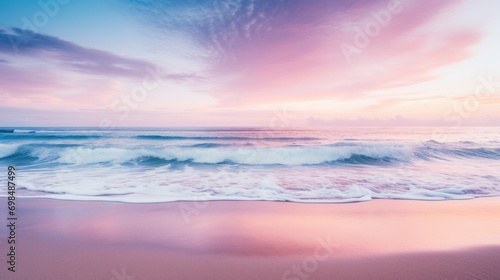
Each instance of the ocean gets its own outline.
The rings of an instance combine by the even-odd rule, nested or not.
[[[56,199],[117,201],[133,203],[164,202],[171,201],[246,200],[287,201],[310,203],[335,203],[365,201],[375,199],[455,200],[500,195],[500,128],[344,128],[326,129],[290,128],[278,129],[256,128],[124,128],[108,129],[76,128],[0,128],[0,165],[5,166],[2,181],[7,180],[7,165],[16,167],[17,197],[43,197]],[[7,183],[0,186],[4,197],[7,193]]]

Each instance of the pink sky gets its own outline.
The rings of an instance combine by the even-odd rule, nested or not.
[[[62,4],[43,26],[37,23],[35,15],[46,10],[38,4],[3,3],[0,14],[0,66],[1,126],[100,126],[196,126],[235,125],[239,126],[368,125],[433,125],[448,126],[471,125],[498,125],[500,121],[500,69],[496,61],[500,22],[495,14],[500,8],[498,1],[447,0],[443,1],[417,0],[328,1],[324,0],[287,2],[256,0],[219,0],[210,4],[178,3],[174,1],[152,2],[148,5],[131,3],[111,4],[98,1]]]

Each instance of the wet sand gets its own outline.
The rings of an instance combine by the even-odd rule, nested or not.
[[[1,227],[1,264],[0,279],[137,279],[421,279],[500,279],[500,198],[488,198],[460,201],[433,201],[374,200],[369,202],[344,204],[305,204],[274,202],[251,202],[235,201],[134,204],[107,202],[89,202],[18,198],[18,220],[16,224],[16,273],[7,271],[7,226]],[[5,206],[7,201],[3,197],[0,201]],[[5,211],[0,219],[6,221]]]

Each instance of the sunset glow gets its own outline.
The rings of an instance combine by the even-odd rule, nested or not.
[[[267,126],[277,114],[286,115],[285,126],[317,125],[321,126],[414,125],[426,126],[493,125],[500,123],[500,105],[498,53],[500,20],[495,14],[500,8],[499,1],[445,0],[304,1],[252,0],[210,1],[51,1],[5,1],[0,4],[0,66],[1,126],[35,125],[80,126],[193,126],[220,125]]]

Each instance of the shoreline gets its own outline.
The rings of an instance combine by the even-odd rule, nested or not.
[[[464,201],[492,199],[500,199],[500,195],[493,195],[489,196],[483,196],[470,198],[452,199],[434,199],[436,200],[397,198],[373,198],[366,200],[350,200],[335,202],[324,202],[318,201],[310,202],[287,200],[256,200],[250,199],[246,200],[230,199],[199,200],[185,200],[163,201],[139,202],[134,202],[115,200],[84,199],[59,198],[39,196],[16,196],[16,199],[31,200],[49,200],[73,202],[86,202],[119,203],[134,205],[162,204],[167,203],[184,203],[197,202],[201,203],[206,202],[213,202],[217,203],[222,202],[240,202],[244,203],[249,202],[284,203],[307,205],[337,205],[354,204],[378,201],[398,201],[421,202],[430,202],[434,203],[441,202]],[[8,195],[0,195],[0,200],[7,199]]]
[[[259,201],[198,201],[151,203],[134,203],[91,201],[72,201],[44,198],[22,198],[18,200],[18,271],[12,274],[6,270],[6,226],[0,229],[2,249],[0,260],[3,264],[0,274],[1,279],[113,279],[114,272],[121,273],[122,268],[137,279],[305,279],[291,269],[298,267],[312,279],[466,279],[498,279],[496,275],[500,276],[500,216],[500,197],[465,200],[430,201],[378,199],[360,203],[317,204]],[[6,198],[1,198],[0,203],[6,205]],[[168,271],[172,278],[165,276]]]

